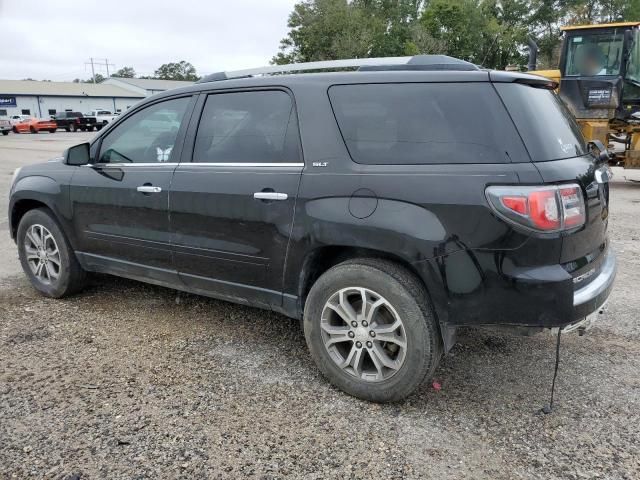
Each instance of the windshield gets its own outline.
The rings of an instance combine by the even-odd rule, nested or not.
[[[579,34],[568,37],[566,76],[585,76],[618,75],[621,67],[624,36],[624,29],[613,29],[606,32]]]

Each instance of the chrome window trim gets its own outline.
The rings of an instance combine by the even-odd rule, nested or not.
[[[98,167],[144,167],[167,166],[211,167],[249,167],[253,168],[258,167],[298,167],[302,168],[306,165],[302,162],[288,163],[284,162],[280,163],[243,162],[218,162],[214,163],[204,162],[151,162],[145,163],[141,162],[135,163],[119,163],[114,162],[110,163],[103,163],[87,164],[82,166],[91,168]]]
[[[177,162],[153,162],[125,163],[111,162],[107,163],[105,162],[103,163],[87,164],[83,166],[92,168],[97,167],[114,167],[118,168],[123,167],[129,167],[138,166],[142,167],[163,166],[177,166],[181,164]]]
[[[304,162],[289,162],[275,163],[253,162],[186,162],[181,164],[186,166],[219,167],[288,167],[304,167]]]

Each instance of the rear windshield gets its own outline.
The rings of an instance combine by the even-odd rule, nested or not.
[[[515,83],[496,83],[495,86],[508,109],[521,135],[533,161],[544,161],[568,158],[587,154],[587,147],[579,127],[570,113],[555,93],[548,90]]]
[[[337,85],[329,89],[330,100],[339,126],[349,152],[355,162],[367,164],[440,164],[463,163],[498,163],[528,161],[519,136],[501,101],[490,83],[420,83]]]

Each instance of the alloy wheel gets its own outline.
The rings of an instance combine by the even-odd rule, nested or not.
[[[48,285],[59,278],[61,270],[61,258],[59,249],[53,236],[47,228],[39,224],[34,224],[28,228],[25,236],[24,243],[25,254],[27,262],[34,276],[41,282]]]
[[[378,382],[390,378],[399,371],[405,360],[407,348],[407,339],[404,325],[400,317],[389,301],[379,294],[369,289],[360,287],[347,287],[333,294],[325,304],[321,317],[321,333],[324,346],[334,363],[347,373],[367,382]]]

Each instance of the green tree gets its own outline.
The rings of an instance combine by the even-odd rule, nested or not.
[[[623,10],[623,20],[628,21],[640,21],[640,0],[627,0]]]
[[[111,75],[112,77],[121,78],[133,78],[137,75],[133,67],[127,67],[127,66],[120,69]]]
[[[160,66],[154,73],[154,78],[158,79],[169,80],[196,81],[200,78],[197,74],[194,66],[190,63],[183,60],[183,61],[172,63],[167,63]]]
[[[421,25],[431,37],[441,41],[442,53],[476,63],[484,63],[482,46],[487,42],[487,31],[488,27],[487,20],[477,0],[432,0],[427,7],[420,20]]]
[[[508,64],[527,65],[527,37],[533,37],[539,46],[539,68],[557,68],[562,33],[561,28],[566,25],[599,23],[623,20],[640,20],[640,0],[303,0],[296,4],[289,18],[289,34],[281,41],[279,53],[271,60],[275,63],[286,63],[348,58],[426,54],[445,54],[464,59],[490,68],[504,69]]]
[[[281,64],[370,56],[374,36],[382,29],[383,25],[376,25],[375,19],[365,14],[364,10],[356,5],[345,0],[306,0],[296,4],[288,20],[289,34],[280,42],[280,52],[272,59],[272,63]]]

